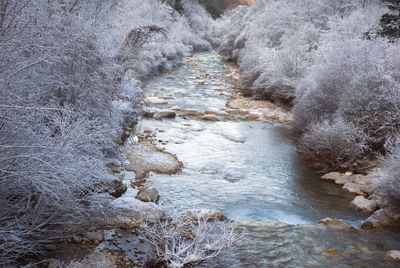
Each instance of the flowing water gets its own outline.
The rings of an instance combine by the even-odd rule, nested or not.
[[[160,205],[182,211],[192,208],[204,208],[219,209],[230,219],[245,227],[249,233],[235,247],[230,249],[213,261],[203,264],[204,267],[382,267],[395,267],[396,263],[388,261],[385,257],[385,251],[393,249],[400,249],[399,236],[394,233],[369,233],[357,230],[349,231],[330,229],[316,223],[326,217],[337,218],[357,228],[366,216],[349,207],[349,203],[354,197],[332,183],[321,181],[319,175],[304,167],[299,161],[288,127],[277,123],[251,121],[238,117],[234,118],[220,117],[220,121],[199,120],[199,116],[181,116],[171,119],[142,119],[138,127],[139,132],[149,130],[156,133],[156,140],[169,152],[175,154],[184,165],[182,172],[174,175],[151,174],[146,184],[156,187],[160,194]],[[186,110],[190,109],[202,113],[209,111],[219,114],[225,113],[227,100],[234,93],[234,85],[223,72],[228,68],[215,53],[198,53],[184,65],[173,72],[156,77],[146,84],[146,92],[147,96],[163,98],[163,101],[149,106],[165,109]]]

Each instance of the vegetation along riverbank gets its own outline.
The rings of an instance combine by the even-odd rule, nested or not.
[[[0,267],[302,267],[319,266],[358,267],[366,263],[379,267],[396,267],[400,258],[400,159],[400,2],[396,0],[245,0],[108,0],[104,1],[60,0],[0,0]]]

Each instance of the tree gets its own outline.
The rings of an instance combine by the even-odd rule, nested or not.
[[[400,0],[384,0],[384,2],[388,5],[389,9],[393,11],[393,13],[387,13],[382,16],[381,23],[382,31],[381,29],[381,34],[384,36],[395,38],[400,38]]]

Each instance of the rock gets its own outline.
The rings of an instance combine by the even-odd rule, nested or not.
[[[352,182],[352,180],[351,176],[347,176],[340,174],[342,173],[336,172],[332,172],[327,174],[326,174],[321,177],[321,179],[326,180],[331,180],[335,182],[337,184],[343,184],[341,185],[348,183],[348,182]]]
[[[400,251],[398,250],[391,250],[387,252],[386,253],[386,257],[391,259],[393,260],[400,261]]]
[[[163,99],[164,98],[154,97],[147,97],[145,100],[146,103],[151,104],[166,104],[168,103],[167,100]]]
[[[173,111],[163,111],[161,112],[156,112],[153,116],[154,119],[169,118],[174,118],[176,117],[176,113]]]
[[[160,109],[152,107],[148,108],[148,107],[143,109],[142,113],[144,117],[157,119],[166,118],[174,118],[176,117],[176,113],[174,110],[170,109]]]
[[[119,180],[113,180],[112,183],[111,188],[112,186],[112,190],[109,194],[116,198],[117,198],[123,195],[127,190],[127,185],[126,185]]]
[[[350,193],[354,193],[359,195],[363,195],[364,193],[361,189],[361,185],[360,185],[356,183],[346,183],[345,185],[344,183],[343,189],[345,189],[349,191]]]
[[[72,241],[75,243],[82,243],[83,239],[83,237],[79,235],[73,235],[72,237]]]
[[[260,115],[255,113],[250,113],[246,115],[246,119],[252,121],[256,121],[260,119]]]
[[[360,190],[367,195],[371,195],[372,194],[377,190],[378,186],[379,185],[358,185],[360,186]]]
[[[173,174],[179,171],[182,167],[183,163],[178,160],[176,156],[165,152],[160,152],[157,146],[150,144],[140,143],[135,145],[120,147],[122,154],[128,159],[128,163],[124,166],[126,170],[135,172],[137,180],[141,180],[145,178],[149,172],[153,171],[160,174]]]
[[[225,112],[227,111],[223,111],[218,109],[210,109],[206,111],[205,110],[205,114],[208,114],[218,116],[229,116],[229,113]]]
[[[186,110],[180,110],[179,113],[180,115],[185,116],[201,116],[204,114],[200,111],[195,109],[188,109]]]
[[[141,188],[138,193],[136,197],[136,199],[137,199],[144,202],[149,202],[158,203],[160,197],[156,189],[152,188]]]
[[[319,221],[319,224],[321,224],[331,228],[338,229],[352,230],[353,228],[353,227],[345,223],[338,219],[326,218],[324,219]]]
[[[367,185],[372,183],[371,180],[371,178],[367,176],[359,174],[355,175],[353,177],[354,182],[360,185]]]
[[[336,256],[340,255],[339,251],[336,249],[325,249],[327,250],[323,250],[322,249],[321,254],[328,255],[336,255]]]
[[[144,202],[132,197],[122,197],[115,200],[114,199],[113,204],[116,208],[121,210],[122,214],[115,220],[118,222],[112,222],[115,224],[135,224],[140,223],[146,221],[156,221],[161,219],[165,217],[164,211],[158,206],[154,203],[148,202]]]
[[[226,218],[221,211],[213,209],[191,209],[186,212],[192,219],[196,221],[199,219],[203,219],[207,221],[222,221],[226,219]]]
[[[203,115],[201,118],[201,120],[210,121],[215,121],[213,122],[217,121],[221,121],[220,120],[217,116],[209,114],[207,115]]]
[[[98,240],[96,241],[103,241],[104,237],[103,238],[103,233],[100,231],[90,231],[92,232],[87,232],[83,234],[84,237],[90,241],[94,242],[94,241]]]
[[[351,205],[359,210],[367,212],[372,212],[376,210],[377,208],[377,203],[375,200],[371,200],[367,199],[363,196],[357,196],[351,203]]]
[[[377,229],[377,230],[386,228],[387,227],[397,224],[400,219],[400,214],[390,210],[381,208],[373,213],[371,216],[364,221],[361,227],[362,229],[367,230]]]

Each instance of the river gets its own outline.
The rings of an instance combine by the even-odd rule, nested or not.
[[[215,260],[202,264],[205,267],[389,267],[397,265],[385,258],[385,251],[400,248],[400,237],[397,233],[373,232],[365,232],[357,229],[367,216],[348,206],[354,196],[332,183],[320,180],[319,176],[300,162],[288,126],[267,120],[250,120],[243,116],[223,116],[229,114],[228,101],[236,93],[235,84],[225,75],[230,66],[221,60],[217,54],[210,52],[196,53],[185,64],[173,71],[150,79],[145,85],[146,96],[164,100],[147,105],[160,109],[173,109],[181,113],[175,118],[167,118],[159,119],[143,118],[137,128],[137,132],[150,131],[156,134],[156,140],[166,151],[175,155],[185,165],[180,173],[172,175],[151,173],[145,185],[156,187],[161,197],[159,203],[163,207],[182,211],[192,208],[204,208],[219,209],[230,219],[245,227],[248,233],[236,246],[226,251]],[[340,219],[354,227],[351,231],[333,229],[318,224],[318,221],[327,217]],[[200,114],[216,114],[219,120],[201,120]]]

